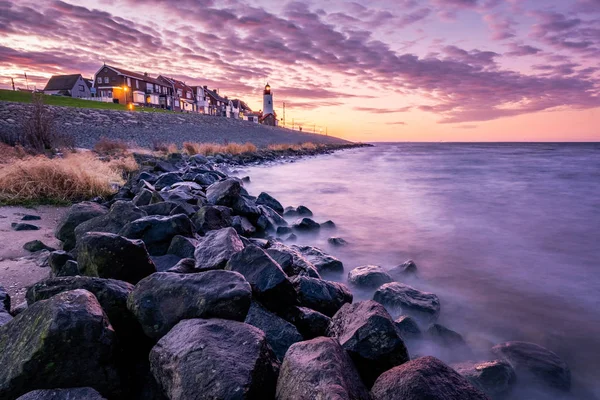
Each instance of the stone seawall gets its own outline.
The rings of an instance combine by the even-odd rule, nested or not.
[[[232,142],[244,143],[249,141],[259,147],[275,143],[299,143],[306,142],[336,144],[347,143],[347,141],[334,137],[260,125],[251,122],[197,114],[177,113],[133,112],[109,110],[51,106],[46,106],[54,115],[57,129],[74,137],[76,146],[90,148],[102,137],[120,140],[143,147],[150,147],[156,143],[173,143],[180,145],[184,142],[213,142],[217,143]],[[22,103],[0,102],[0,134],[14,133],[22,129],[22,123],[30,117],[33,105]]]

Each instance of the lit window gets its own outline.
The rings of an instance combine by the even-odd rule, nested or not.
[[[127,86],[131,87],[131,80],[128,76],[127,79]]]

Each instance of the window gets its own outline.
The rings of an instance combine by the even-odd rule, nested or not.
[[[108,68],[104,68],[104,72],[108,72]]]
[[[192,97],[191,93],[189,91],[187,92],[186,93],[186,97],[187,99],[191,99]]]
[[[79,90],[80,92],[84,92],[85,90],[84,89],[84,85],[79,85]]]
[[[127,86],[131,87],[131,78],[127,77]]]
[[[97,77],[97,83],[101,84],[102,82],[102,77]]]
[[[104,77],[104,83],[109,83],[109,77]]]
[[[149,83],[147,83],[147,90],[148,92],[152,92],[154,89],[154,88],[153,84]]]
[[[136,80],[135,81],[136,88],[139,88],[139,82],[140,81]]]
[[[183,89],[177,89],[177,95],[181,97],[183,95],[182,90]]]

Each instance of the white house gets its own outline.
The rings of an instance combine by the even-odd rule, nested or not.
[[[90,85],[89,80],[84,79],[81,74],[75,74],[71,75],[55,75],[51,77],[43,91],[46,95],[55,95],[66,96],[76,98],[86,98],[91,97]]]

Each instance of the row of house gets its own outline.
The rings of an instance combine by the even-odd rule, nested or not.
[[[95,74],[93,80],[84,79],[81,74],[73,75],[53,76],[49,81],[44,90],[46,94],[67,96],[129,105],[159,108],[180,112],[193,112],[230,118],[249,120],[256,123],[263,122],[270,125],[277,125],[277,120],[273,111],[269,112],[273,117],[265,119],[262,112],[254,113],[244,101],[220,95],[218,89],[210,89],[206,86],[190,86],[184,82],[165,75],[153,77],[146,73],[139,73],[104,64]]]

